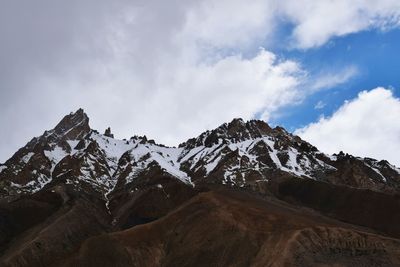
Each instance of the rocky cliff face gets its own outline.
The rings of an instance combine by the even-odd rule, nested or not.
[[[148,225],[156,231],[162,231],[156,242],[156,248],[148,247],[140,248],[157,254],[157,261],[151,262],[154,266],[180,263],[187,266],[197,265],[191,261],[173,260],[165,249],[165,239],[171,238],[165,227],[177,227],[174,222],[169,222],[166,216],[175,210],[192,205],[206,209],[207,216],[214,214],[215,198],[224,198],[223,203],[233,203],[231,198],[239,197],[250,200],[254,194],[264,199],[256,205],[270,205],[271,201],[285,201],[278,208],[288,212],[296,207],[309,207],[320,215],[302,214],[310,223],[299,229],[292,227],[280,236],[263,236],[264,240],[243,238],[248,235],[248,229],[239,236],[226,234],[227,240],[235,239],[257,244],[251,254],[243,254],[243,257],[254,257],[254,265],[266,265],[266,255],[276,255],[269,251],[264,255],[261,251],[272,246],[265,239],[278,238],[281,245],[287,248],[287,256],[275,260],[283,265],[292,263],[300,257],[309,257],[311,251],[318,250],[318,246],[302,248],[293,245],[292,239],[314,243],[318,241],[327,255],[321,254],[321,263],[332,262],[343,253],[355,253],[351,244],[340,245],[341,240],[350,234],[356,243],[364,242],[367,248],[359,248],[370,258],[376,242],[386,244],[380,236],[369,237],[340,222],[345,221],[357,226],[358,231],[399,237],[398,224],[400,219],[390,214],[399,207],[400,170],[386,161],[354,157],[343,152],[333,155],[326,155],[310,144],[280,127],[272,128],[262,121],[252,120],[247,122],[237,119],[182,143],[177,147],[168,147],[158,144],[144,136],[135,136],[127,140],[116,140],[108,127],[103,135],[89,127],[89,118],[81,108],[63,118],[56,127],[33,139],[0,166],[0,242],[1,263],[6,266],[47,266],[53,264],[86,264],[86,253],[97,253],[103,249],[94,240],[83,243],[88,237],[105,234],[104,239],[124,245],[109,257],[122,253],[120,266],[141,265],[149,256],[138,250],[132,252],[130,234],[118,234],[123,229],[141,236],[151,230],[139,230]],[[224,213],[223,217],[216,217],[217,223],[228,220],[221,230],[238,223],[248,226],[257,220],[254,216],[244,223],[236,220],[241,216],[245,216],[245,210],[254,208],[253,204],[249,204],[233,217]],[[394,248],[379,252],[389,258],[377,263],[394,263],[400,258],[393,252],[399,243],[393,241],[389,246]],[[368,210],[364,205],[370,203],[371,210],[382,217],[371,215],[372,221],[364,225],[361,219]],[[189,247],[180,251],[178,244],[172,255],[182,255],[204,249],[204,247]],[[333,220],[328,228],[317,228],[326,226],[317,216],[328,216]],[[386,203],[389,212],[379,212],[381,207],[377,203]],[[201,227],[188,222],[182,233],[187,233],[190,227]],[[217,205],[221,212],[232,207],[227,204]],[[210,194],[214,197],[198,197],[196,201],[189,200],[200,194]],[[239,247],[233,245],[227,249],[234,255]],[[216,235],[210,234],[210,242],[219,242]],[[257,231],[275,231],[260,225]],[[359,213],[346,210],[346,202]],[[281,223],[280,218],[271,220],[270,224]],[[78,256],[74,254],[81,245],[83,250]],[[132,257],[143,257],[142,261],[132,261]],[[319,199],[325,199],[325,205],[318,205]],[[338,248],[338,253],[330,253],[332,247]],[[220,264],[235,265],[222,259]],[[236,265],[248,266],[248,260]],[[337,237],[330,237],[330,232],[337,233]],[[335,205],[336,198],[343,205]],[[353,262],[350,258],[342,264]],[[300,192],[308,192],[306,197]]]

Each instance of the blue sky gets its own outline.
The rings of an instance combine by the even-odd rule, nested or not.
[[[400,20],[400,1],[396,0],[319,0],[193,0],[179,1],[75,0],[59,2],[49,0],[27,1],[0,1],[0,125],[0,162],[4,161],[33,137],[41,135],[45,130],[53,128],[64,115],[81,108],[89,114],[91,127],[100,131],[110,126],[117,138],[127,138],[136,134],[145,134],[161,143],[174,145],[238,117],[247,119],[259,118],[273,125],[282,125],[327,153],[334,153],[342,150],[355,155],[387,159],[399,166],[400,136],[399,64]]]
[[[391,89],[394,95],[400,97],[400,30],[396,29],[390,31],[368,30],[342,37],[338,37],[331,40],[326,44],[320,47],[307,50],[294,49],[290,50],[284,47],[276,47],[273,51],[282,57],[298,60],[308,70],[313,73],[317,73],[322,70],[329,71],[337,71],[346,66],[351,65],[357,67],[357,74],[345,83],[333,87],[316,93],[310,96],[300,104],[289,107],[283,109],[281,115],[274,119],[272,123],[278,125],[282,125],[289,130],[293,131],[317,120],[321,115],[330,116],[343,104],[345,100],[350,100],[356,98],[358,93],[363,90],[370,90],[380,86]],[[320,100],[323,105],[320,109],[314,108]]]

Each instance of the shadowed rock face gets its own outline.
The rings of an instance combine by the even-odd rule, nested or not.
[[[106,232],[109,226],[109,218],[104,206],[104,202],[96,198],[94,193],[79,191],[67,186],[54,186],[50,191],[44,190],[30,196],[25,196],[6,203],[0,203],[1,232],[7,234],[6,238],[2,238],[1,251],[0,266],[48,266],[55,261],[66,257],[78,247],[88,237]]]
[[[13,237],[38,224],[44,221],[48,217],[60,208],[62,201],[60,197],[56,194],[48,192],[44,192],[34,196],[21,198],[18,201],[12,202],[7,205],[2,205],[0,212],[2,220],[0,226],[0,249],[3,253],[8,244],[12,241]]]
[[[361,229],[319,216],[308,211],[299,211],[284,203],[263,200],[242,192],[222,191],[218,190],[200,194],[173,212],[159,220],[123,231],[91,238],[84,243],[79,251],[66,262],[64,266],[106,266],[111,263],[115,266],[334,266],[352,266],[394,266],[400,263],[400,241],[365,232]]]
[[[276,194],[280,199],[303,206],[309,207],[324,214],[352,224],[360,225],[374,229],[384,234],[398,238],[400,238],[400,225],[394,222],[400,221],[400,195],[390,195],[363,189],[363,190],[341,186],[337,186],[327,183],[315,181],[308,179],[301,179],[291,178],[279,183]]]
[[[254,120],[246,122],[237,119],[182,143],[178,148],[160,145],[144,136],[135,136],[127,140],[116,140],[108,127],[104,135],[90,128],[88,116],[81,109],[64,117],[56,127],[33,139],[16,153],[4,164],[0,164],[0,266],[399,266],[400,217],[398,212],[399,207],[400,170],[386,161],[355,157],[342,153],[330,156],[319,152],[317,148],[279,127],[272,128],[262,121]]]

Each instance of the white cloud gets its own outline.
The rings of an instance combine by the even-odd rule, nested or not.
[[[315,104],[314,109],[323,109],[326,105],[326,103],[322,101],[318,101],[316,105]]]
[[[337,153],[341,150],[354,155],[365,157],[365,156],[380,159],[385,159],[394,164],[400,167],[400,159],[399,155],[400,147],[400,99],[395,97],[390,90],[382,88],[377,88],[370,91],[364,91],[360,93],[357,98],[346,102],[329,118],[322,118],[318,121],[296,131],[299,136],[313,144],[326,153]]]
[[[250,1],[234,0],[220,0],[218,1],[198,1],[194,8],[190,9],[187,16],[187,21],[185,25],[184,34],[194,40],[208,46],[220,48],[248,46],[252,46],[256,43],[270,34],[274,27],[275,5],[271,1],[259,0]]]
[[[280,10],[290,22],[294,23],[294,29],[292,35],[295,47],[302,48],[310,48],[322,45],[332,38],[374,28],[385,30],[400,26],[400,2],[397,0],[383,0],[379,1],[371,0],[356,0],[352,1],[344,0],[324,0],[320,1],[308,0],[288,0],[282,2]]]
[[[347,82],[352,78],[358,74],[358,68],[355,66],[348,66],[340,70],[338,70],[338,69],[329,73],[319,73],[315,78],[310,81],[311,83],[310,88],[311,92],[315,92],[324,89],[328,89]]]

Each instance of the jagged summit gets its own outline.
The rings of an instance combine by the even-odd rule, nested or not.
[[[90,132],[89,118],[82,108],[80,108],[75,112],[67,115],[58,123],[54,129],[48,132],[49,135],[53,135],[56,137],[61,138],[65,140],[72,140],[82,138]]]
[[[318,151],[318,149],[299,137],[287,132],[284,128],[279,126],[272,128],[264,121],[260,120],[253,120],[245,121],[241,118],[234,118],[231,122],[223,124],[212,130],[205,131],[196,138],[192,138],[183,143],[180,144],[179,147],[192,148],[202,146],[210,147],[223,141],[226,142],[236,143],[248,140],[254,140],[269,136],[270,137],[276,138],[281,140],[280,144],[284,145],[290,143],[295,146],[301,146],[303,150]]]
[[[271,127],[265,122],[260,120],[251,120],[246,122],[241,118],[234,118],[231,122],[225,123],[221,125],[215,129],[207,131],[201,134],[196,138],[189,139],[188,141],[179,145],[181,147],[194,147],[204,145],[208,147],[218,143],[221,140],[229,140],[233,142],[238,142],[251,139],[258,138],[265,136],[269,134],[273,131]]]

